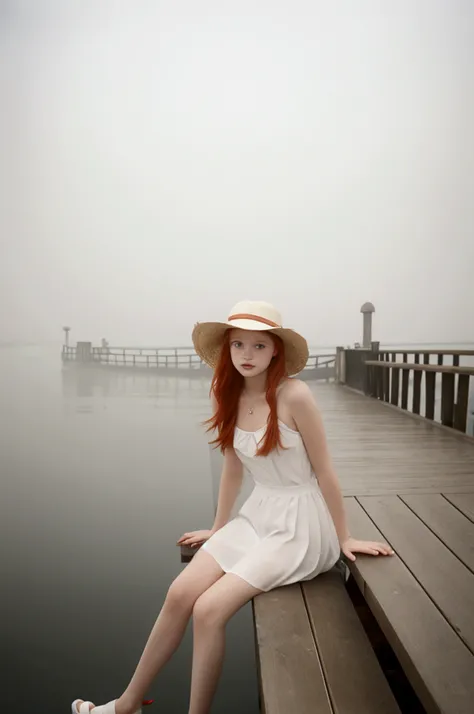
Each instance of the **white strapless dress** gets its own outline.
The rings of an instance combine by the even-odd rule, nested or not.
[[[236,516],[204,543],[202,549],[211,554],[225,572],[236,574],[253,586],[263,591],[303,580],[308,580],[333,567],[340,557],[340,548],[334,524],[311,466],[301,435],[279,420],[282,443],[288,450],[275,450],[267,456],[256,456],[259,440],[263,437],[266,427],[254,432],[246,432],[236,427],[234,438],[234,450],[252,476],[256,486]]]

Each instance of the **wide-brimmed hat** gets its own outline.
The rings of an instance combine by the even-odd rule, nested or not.
[[[283,327],[280,313],[271,303],[260,301],[240,301],[232,308],[226,322],[198,322],[193,329],[192,338],[195,349],[200,358],[212,368],[216,367],[226,331],[230,328],[238,328],[246,330],[268,331],[277,335],[282,339],[285,347],[286,368],[289,375],[298,374],[306,365],[309,354],[308,346],[305,338],[292,329]]]

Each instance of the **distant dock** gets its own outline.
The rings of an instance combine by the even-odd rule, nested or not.
[[[204,363],[192,347],[136,347],[110,346],[103,340],[101,346],[96,347],[90,342],[78,342],[74,347],[67,344],[63,345],[61,357],[64,365],[83,367],[92,366],[108,369],[113,369],[166,371],[167,374],[190,375],[210,377],[212,373],[211,369]],[[299,378],[306,380],[322,379],[326,380],[335,379],[336,354],[311,354],[303,371],[299,374]]]

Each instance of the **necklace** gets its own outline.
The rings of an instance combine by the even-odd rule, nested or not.
[[[254,405],[246,408],[247,412],[249,415],[253,415],[255,410],[255,402]],[[254,403],[256,398],[255,395],[252,399],[253,402],[254,400]],[[244,396],[247,400],[247,395],[245,395]],[[258,401],[258,396],[257,399]]]

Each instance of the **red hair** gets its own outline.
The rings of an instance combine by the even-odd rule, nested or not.
[[[225,449],[233,446],[234,432],[236,424],[239,401],[244,384],[244,378],[233,365],[230,350],[229,329],[225,335],[218,362],[215,368],[210,390],[210,394],[214,393],[217,403],[217,409],[213,416],[203,423],[209,425],[206,431],[217,430],[219,435],[209,444],[217,444],[223,453]],[[265,456],[278,447],[283,448],[278,421],[276,391],[278,386],[284,378],[288,376],[286,367],[284,343],[276,334],[270,334],[277,348],[277,353],[272,359],[267,370],[266,393],[266,399],[270,407],[270,412],[267,423],[267,427],[263,441],[256,452],[256,456]]]

